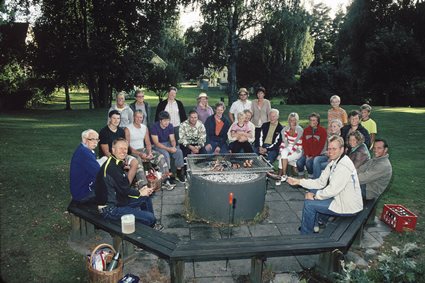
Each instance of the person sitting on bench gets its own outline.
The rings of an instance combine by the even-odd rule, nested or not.
[[[119,138],[113,141],[112,148],[112,153],[107,160],[102,166],[96,177],[96,182],[95,191],[99,212],[105,219],[118,220],[125,214],[134,214],[136,221],[161,231],[163,227],[158,225],[155,226],[156,221],[150,196],[154,190],[145,186],[139,189],[132,188],[124,170],[125,165],[124,161],[127,155],[128,149],[128,142],[123,138]]]
[[[107,159],[96,160],[96,155],[94,151],[99,141],[99,135],[95,130],[90,129],[83,131],[81,135],[82,141],[73,154],[70,166],[70,191],[74,202],[84,203],[91,202],[94,198],[95,195],[94,190],[94,185],[97,174],[100,168],[100,163],[104,162]]]
[[[344,155],[344,141],[341,137],[333,136],[328,139],[328,153],[330,161],[318,179],[297,179],[290,177],[286,181],[291,185],[299,185],[310,190],[306,193],[305,198],[302,217],[300,230],[301,234],[310,234],[314,232],[314,227],[321,215],[325,216],[350,216],[354,215],[363,209],[363,204],[360,186],[356,170],[353,163],[348,156]]]
[[[379,197],[386,189],[391,180],[392,174],[392,167],[391,163],[389,159],[388,148],[387,142],[383,139],[375,139],[373,146],[374,157],[359,167],[357,170],[362,192],[363,197],[367,199],[371,199]]]

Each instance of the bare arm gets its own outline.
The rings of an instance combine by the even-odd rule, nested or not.
[[[109,150],[109,145],[107,144],[100,144],[100,150],[102,151],[103,155],[108,157],[112,154],[111,153]]]
[[[230,111],[228,114],[231,124],[234,122],[234,117],[232,113]]]

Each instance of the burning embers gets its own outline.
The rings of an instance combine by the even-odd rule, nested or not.
[[[253,162],[255,162],[251,159],[248,159],[244,160],[242,165],[238,162],[233,163],[229,161],[218,158],[216,160],[212,161],[209,162],[208,165],[211,169],[211,171],[219,172],[232,169],[235,170],[242,168],[252,168],[253,166]]]

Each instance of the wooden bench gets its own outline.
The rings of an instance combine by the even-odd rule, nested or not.
[[[136,226],[136,232],[130,235],[122,234],[120,224],[105,220],[95,211],[91,208],[71,204],[68,209],[73,215],[79,218],[79,225],[74,220],[71,235],[79,235],[94,231],[92,227],[88,229],[87,222],[120,238],[146,250],[168,261],[170,266],[171,282],[184,282],[184,263],[194,261],[207,261],[251,258],[251,282],[261,282],[263,263],[268,257],[275,257],[320,254],[319,268],[321,272],[328,273],[338,271],[340,256],[348,251],[352,244],[360,241],[363,234],[363,227],[374,214],[375,209],[378,199],[365,202],[363,210],[355,216],[349,217],[338,217],[335,221],[328,223],[326,227],[321,233],[312,235],[294,235],[242,238],[195,240],[183,241],[172,235],[156,231],[149,227],[140,224]]]

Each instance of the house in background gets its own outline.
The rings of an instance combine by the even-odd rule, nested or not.
[[[212,67],[204,68],[204,73],[201,78],[199,82],[199,87],[202,89],[207,90],[209,86],[210,87],[215,87],[219,86],[220,90],[226,89],[228,82],[228,70],[226,66],[225,66],[221,68],[216,68]]]

